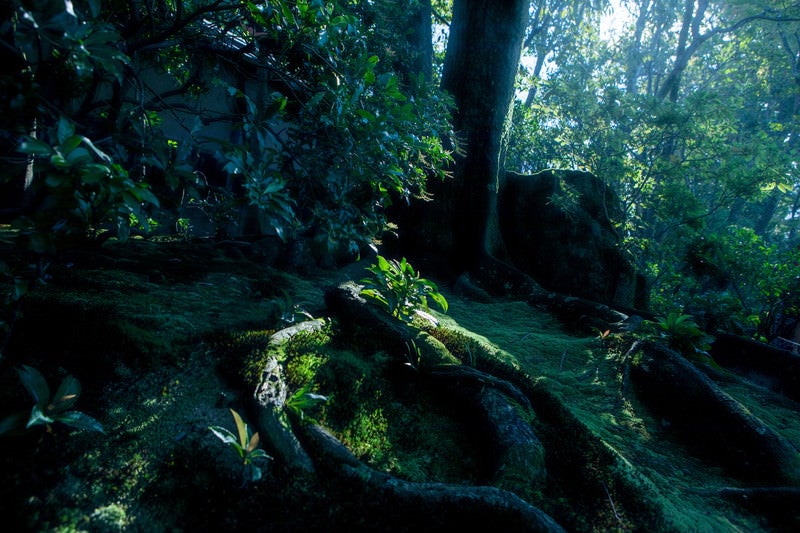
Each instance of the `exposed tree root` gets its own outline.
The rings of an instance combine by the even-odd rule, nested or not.
[[[758,482],[796,485],[800,483],[800,456],[795,448],[785,439],[744,408],[740,403],[720,389],[715,383],[686,359],[670,349],[654,343],[642,342],[631,351],[639,361],[631,367],[631,377],[641,398],[671,426],[675,428],[694,449],[708,460],[718,463],[744,479]]]
[[[279,446],[279,456],[292,467],[311,473],[321,468],[360,484],[371,493],[386,499],[387,504],[407,506],[420,516],[435,515],[445,522],[471,524],[470,516],[487,523],[500,524],[517,531],[562,531],[559,525],[546,514],[526,501],[544,487],[546,478],[544,449],[529,423],[523,418],[522,413],[533,416],[528,399],[511,383],[475,369],[458,364],[458,360],[436,339],[389,317],[359,296],[359,287],[349,282],[327,292],[326,299],[345,333],[362,343],[371,344],[402,359],[412,345],[417,346],[419,359],[415,364],[421,384],[427,383],[436,390],[446,391],[460,409],[482,429],[489,442],[493,469],[490,481],[496,486],[470,486],[439,483],[411,483],[373,469],[360,461],[324,429],[300,423],[292,425],[302,438],[297,439],[277,415],[286,397],[282,373],[270,363],[262,373],[262,381],[255,394],[259,409],[258,426],[271,446]],[[272,342],[282,342],[308,327],[296,327],[273,334]]]
[[[551,517],[510,491],[488,486],[470,486],[440,483],[411,483],[372,469],[355,458],[346,447],[321,427],[314,425],[301,425],[301,437],[311,454],[329,470],[362,486],[377,498],[383,498],[390,506],[399,506],[412,510],[415,515],[429,517],[431,524],[492,524],[496,529],[531,532],[560,532],[565,531]]]

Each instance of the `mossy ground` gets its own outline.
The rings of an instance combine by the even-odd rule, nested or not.
[[[0,437],[0,469],[6,473],[0,492],[6,522],[20,531],[177,531],[240,530],[273,531],[404,529],[393,520],[392,510],[370,507],[370,496],[351,491],[352,487],[328,486],[324,479],[292,476],[273,463],[267,463],[265,479],[243,487],[237,458],[208,431],[209,424],[234,428],[228,409],[235,408],[248,420],[246,401],[266,357],[271,333],[308,315],[324,317],[323,289],[346,279],[359,279],[363,266],[295,275],[268,267],[251,253],[200,243],[109,242],[101,249],[74,253],[49,271],[53,279],[27,296],[3,360],[1,416],[32,405],[11,366],[26,363],[41,369],[53,386],[66,372],[75,375],[85,387],[76,407],[100,420],[106,434],[76,432],[55,424],[50,432],[37,428],[17,437]],[[554,318],[521,302],[476,303],[453,296],[442,286],[451,306],[449,315],[439,315],[442,328],[434,334],[466,363],[526,377],[526,393],[535,400],[533,425],[546,447],[549,482],[536,503],[573,531],[635,530],[760,531],[776,526],[705,494],[708,489],[741,485],[722,471],[699,460],[638,402],[623,380],[624,344],[566,332]],[[308,383],[330,400],[305,414],[328,426],[360,459],[410,481],[485,482],[485,468],[481,437],[447,397],[421,384],[402,356],[360,349],[339,339],[334,319],[321,332],[296,335],[279,353],[293,389]],[[726,385],[726,389],[798,446],[800,425],[794,405],[741,381]]]

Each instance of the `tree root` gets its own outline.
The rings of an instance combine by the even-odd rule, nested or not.
[[[406,507],[418,516],[429,517],[432,524],[448,524],[459,523],[475,525],[474,519],[481,523],[491,524],[498,529],[537,532],[561,532],[565,531],[549,515],[528,503],[512,492],[489,486],[469,486],[441,483],[411,483],[373,469],[362,463],[350,453],[348,449],[323,428],[315,425],[301,425],[299,429],[303,441],[313,456],[323,463],[328,470],[361,486],[371,494],[384,499],[393,506]]]
[[[642,399],[669,424],[687,439],[689,444],[708,460],[718,463],[744,479],[761,483],[799,485],[800,481],[800,454],[789,442],[748,411],[738,402],[719,388],[714,382],[687,360],[675,352],[658,344],[643,342],[631,350],[641,360],[631,368],[631,377]]]

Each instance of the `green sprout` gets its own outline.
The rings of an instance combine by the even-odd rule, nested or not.
[[[435,283],[420,276],[405,258],[399,261],[395,260],[388,260],[378,254],[376,263],[367,268],[373,276],[360,280],[364,287],[361,291],[362,295],[375,301],[394,317],[408,323],[416,316],[420,316],[436,325],[436,319],[428,313],[428,298],[432,299],[446,314],[448,308],[448,304],[445,298],[439,291]]]
[[[18,371],[22,384],[31,395],[36,403],[33,407],[25,425],[25,429],[29,429],[34,426],[45,425],[50,432],[52,423],[58,422],[77,429],[104,432],[102,425],[89,415],[72,409],[81,394],[81,386],[79,381],[71,375],[66,376],[56,391],[55,395],[51,398],[50,388],[42,374],[37,369],[24,365]],[[0,423],[0,434],[12,432],[26,416],[22,413],[8,417]]]
[[[255,482],[262,478],[262,471],[260,467],[253,463],[255,459],[272,459],[263,449],[258,448],[260,440],[258,432],[251,433],[249,428],[238,413],[234,409],[229,409],[235,421],[237,428],[238,436],[226,428],[219,426],[209,426],[209,430],[223,442],[223,444],[228,444],[237,454],[242,461],[243,486],[248,482]]]
[[[327,402],[328,398],[325,396],[311,392],[311,384],[309,383],[298,390],[287,399],[285,403],[285,407],[299,417],[302,422],[305,416],[304,411],[313,407],[321,403]]]

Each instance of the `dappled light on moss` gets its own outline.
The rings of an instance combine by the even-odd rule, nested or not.
[[[74,287],[59,279],[33,297],[10,353],[56,374],[55,361],[86,383],[80,406],[101,421],[109,437],[102,441],[82,433],[42,435],[37,447],[58,450],[37,466],[39,478],[53,487],[51,497],[19,504],[34,520],[78,528],[118,520],[137,528],[170,523],[194,513],[193,524],[260,520],[241,506],[287,508],[327,517],[329,504],[340,510],[350,504],[325,498],[338,489],[286,476],[279,463],[265,470],[265,478],[241,493],[240,465],[221,449],[206,427],[229,423],[231,407],[253,424],[247,403],[269,359],[282,366],[290,395],[306,386],[328,400],[308,407],[303,419],[320,423],[369,466],[407,481],[479,485],[491,482],[492,456],[475,420],[458,396],[428,380],[431,369],[414,365],[413,346],[381,347],[367,330],[352,337],[342,334],[343,324],[324,314],[321,288],[339,283],[344,272],[318,273],[307,279],[222,262],[234,275],[212,272],[188,274],[189,264],[171,272],[167,261],[161,272],[170,282],[145,276],[145,268],[126,263],[126,271],[69,271]],[[624,376],[636,355],[626,354],[632,338],[625,335],[575,334],[547,313],[518,301],[477,303],[450,294],[440,285],[451,305],[446,315],[432,311],[440,325],[420,324],[449,366],[459,363],[515,382],[533,408],[519,414],[543,442],[548,482],[525,495],[572,530],[610,530],[646,523],[658,530],[760,529],[760,519],[706,492],[719,487],[735,486],[737,480],[698,459],[639,400]],[[732,379],[720,385],[797,445],[800,430],[792,403],[775,394]],[[308,330],[299,327],[304,314],[288,320],[283,311],[299,305],[319,316]],[[53,339],[36,334],[53,319],[59,327]],[[58,479],[56,465],[70,463],[70,475]],[[291,324],[293,335],[274,335]],[[283,513],[283,523],[297,524]]]

